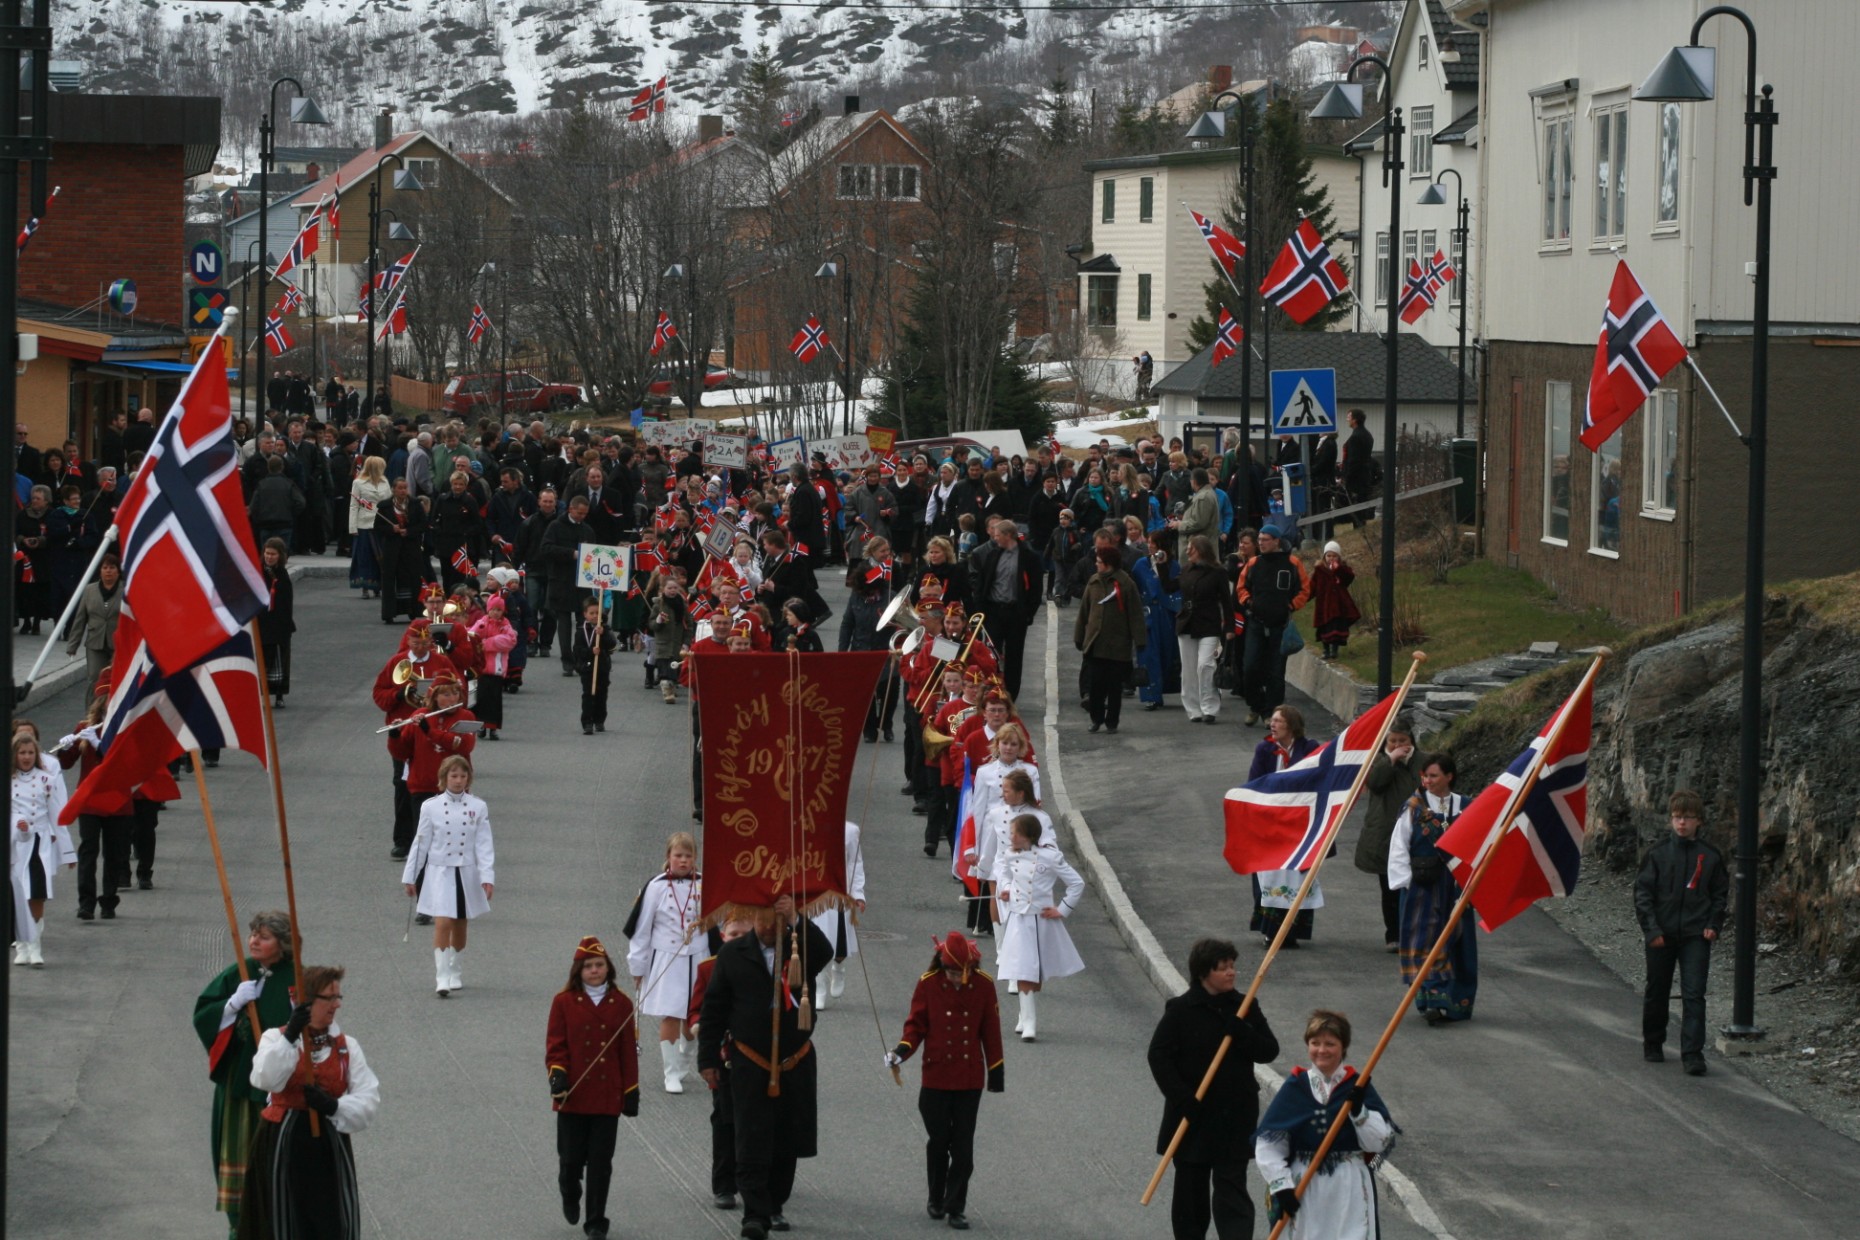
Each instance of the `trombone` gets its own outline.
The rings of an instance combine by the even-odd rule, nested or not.
[[[950,661],[940,659],[929,678],[912,703],[912,709],[921,714],[926,704],[933,698],[939,687],[942,674]],[[985,613],[977,612],[968,618],[969,633],[954,662],[961,662],[965,660],[982,629],[985,618]]]

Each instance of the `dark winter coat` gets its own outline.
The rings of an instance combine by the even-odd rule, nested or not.
[[[1176,621],[1177,636],[1197,638],[1222,638],[1232,630],[1233,595],[1224,574],[1217,566],[1192,561],[1183,568],[1178,580],[1181,602]]]
[[[1663,935],[1670,940],[1697,937],[1707,930],[1721,933],[1726,917],[1729,884],[1722,851],[1700,839],[1682,840],[1675,834],[1655,845],[1644,857],[1635,883],[1635,910],[1647,942]]]
[[[1198,983],[1168,1001],[1148,1048],[1149,1069],[1166,1102],[1157,1142],[1157,1154],[1165,1152],[1182,1119],[1192,1107],[1196,1112],[1176,1156],[1179,1162],[1198,1165],[1243,1166],[1251,1159],[1259,1111],[1258,1088],[1252,1065],[1272,1062],[1279,1054],[1279,1044],[1256,1000],[1243,1022],[1237,1015],[1242,997],[1237,991],[1214,996]],[[1197,1107],[1193,1097],[1224,1037],[1235,1039],[1204,1097]]]

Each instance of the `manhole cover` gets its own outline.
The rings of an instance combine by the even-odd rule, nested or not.
[[[901,941],[905,936],[896,933],[862,929],[858,932],[861,939],[873,942],[888,942]]]

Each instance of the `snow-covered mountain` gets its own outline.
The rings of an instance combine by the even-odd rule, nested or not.
[[[1199,42],[1185,63],[1238,59],[1230,49],[1269,19],[1259,11],[1199,7],[1191,0],[1174,13],[1100,8],[1074,12],[1020,11],[1014,0],[984,8],[962,8],[960,0],[866,0],[864,5],[825,0],[812,7],[767,7],[725,0],[276,0],[239,5],[169,0],[60,0],[55,6],[56,56],[83,62],[87,88],[120,92],[181,90],[222,95],[230,108],[281,72],[298,70],[324,107],[360,118],[385,101],[410,117],[526,113],[588,99],[629,96],[644,83],[668,76],[676,104],[715,110],[724,105],[754,49],[765,45],[799,92],[819,98],[911,77],[928,82],[1014,66],[1017,71],[1000,78],[1032,89],[1060,63],[1076,78],[1095,69],[1128,77],[1172,48]]]

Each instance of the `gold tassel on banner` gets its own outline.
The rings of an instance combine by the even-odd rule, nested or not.
[[[802,933],[798,925],[791,938],[791,953],[787,969],[787,983],[791,989],[799,988],[801,995],[797,1017],[797,1028],[809,1032],[813,1027],[813,1013],[811,1001],[811,988],[808,983],[801,958],[801,945]]]

